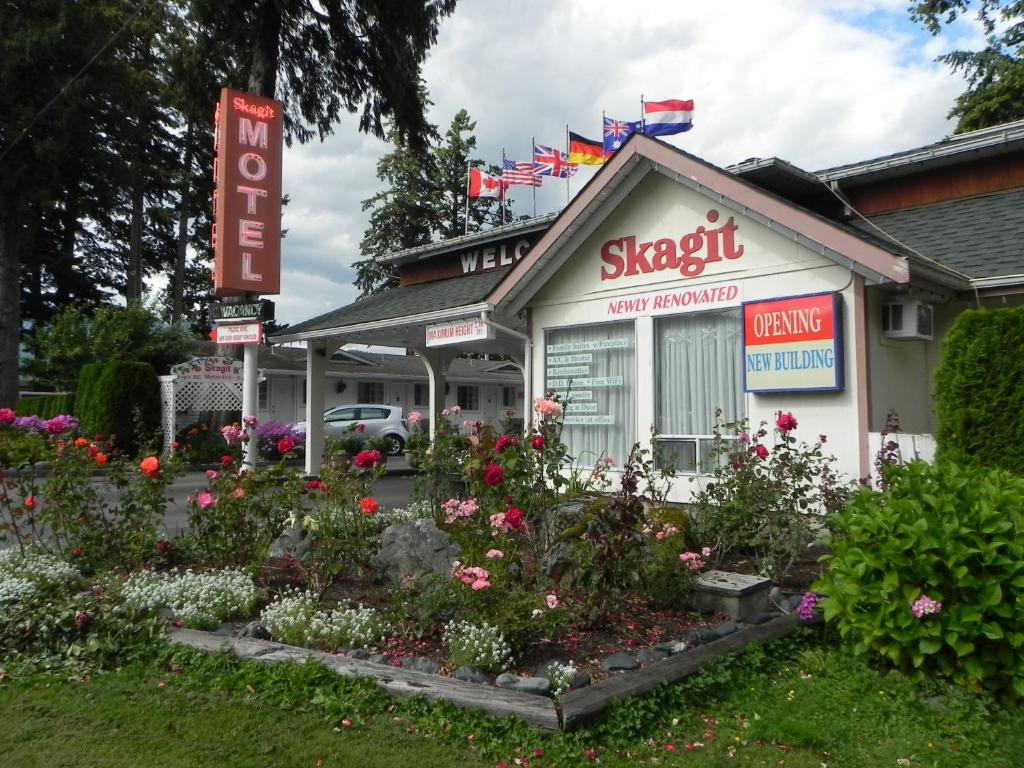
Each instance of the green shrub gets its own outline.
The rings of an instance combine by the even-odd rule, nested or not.
[[[1017,447],[1018,438],[1024,430],[1024,364],[1020,351],[1024,346],[1024,307],[993,310],[973,310],[961,313],[944,341],[941,361],[935,373],[934,387],[935,407],[938,423],[936,433],[938,459],[959,463],[1001,468],[1024,475],[1024,455]]]
[[[15,409],[18,416],[36,415],[45,420],[61,414],[74,415],[74,394],[70,393],[63,394],[45,395],[23,397],[18,400]]]
[[[133,455],[146,446],[159,426],[161,409],[158,382],[155,370],[149,363],[113,360],[101,365],[85,365],[81,371],[75,404],[83,433],[91,435],[116,435],[117,446],[127,454]]]
[[[826,573],[814,589],[824,595],[823,611],[856,653],[882,655],[904,671],[936,673],[962,683],[1024,695],[1024,480],[1000,470],[918,462],[888,470],[889,489],[883,494],[862,489],[839,516]]]

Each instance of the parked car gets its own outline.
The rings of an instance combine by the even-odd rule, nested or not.
[[[401,455],[409,436],[408,425],[401,407],[378,404],[353,404],[334,407],[324,412],[325,436],[329,438],[338,438],[352,426],[358,424],[364,424],[364,429],[360,434],[364,440],[376,437],[383,437],[387,443],[389,455]],[[297,431],[305,433],[307,428],[306,422],[299,422],[292,427]]]

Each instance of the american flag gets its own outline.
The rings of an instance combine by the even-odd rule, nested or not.
[[[575,173],[576,168],[570,165],[565,153],[551,147],[536,145],[534,151],[534,173],[539,176],[551,176],[563,178],[567,178]]]
[[[521,162],[505,159],[503,165],[502,181],[508,186],[515,185],[520,185],[541,186],[542,181],[540,177],[533,175],[533,163]]]

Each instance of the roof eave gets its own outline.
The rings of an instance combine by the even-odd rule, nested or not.
[[[364,334],[370,332],[386,330],[390,328],[422,325],[478,315],[482,312],[493,310],[493,306],[486,302],[478,303],[424,313],[348,325],[341,325],[289,334],[285,333],[270,337],[269,341],[274,344],[290,342],[304,342]]]

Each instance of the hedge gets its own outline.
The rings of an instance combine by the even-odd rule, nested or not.
[[[114,435],[119,448],[131,455],[150,444],[159,425],[161,410],[158,379],[155,369],[149,363],[113,360],[102,364],[87,364],[80,372],[75,406],[77,410],[76,415],[80,420],[82,432],[89,435]]]
[[[15,410],[18,416],[26,416],[35,415],[42,419],[49,419],[55,416],[65,414],[74,415],[75,395],[72,393],[63,393],[61,394],[29,396],[20,398],[16,403]]]
[[[958,317],[944,343],[941,361],[935,373],[934,396],[937,421],[937,458],[961,464],[1005,469],[1016,474],[1024,474],[1024,455],[1019,444],[1024,426],[1024,307],[992,310],[968,310]]]

